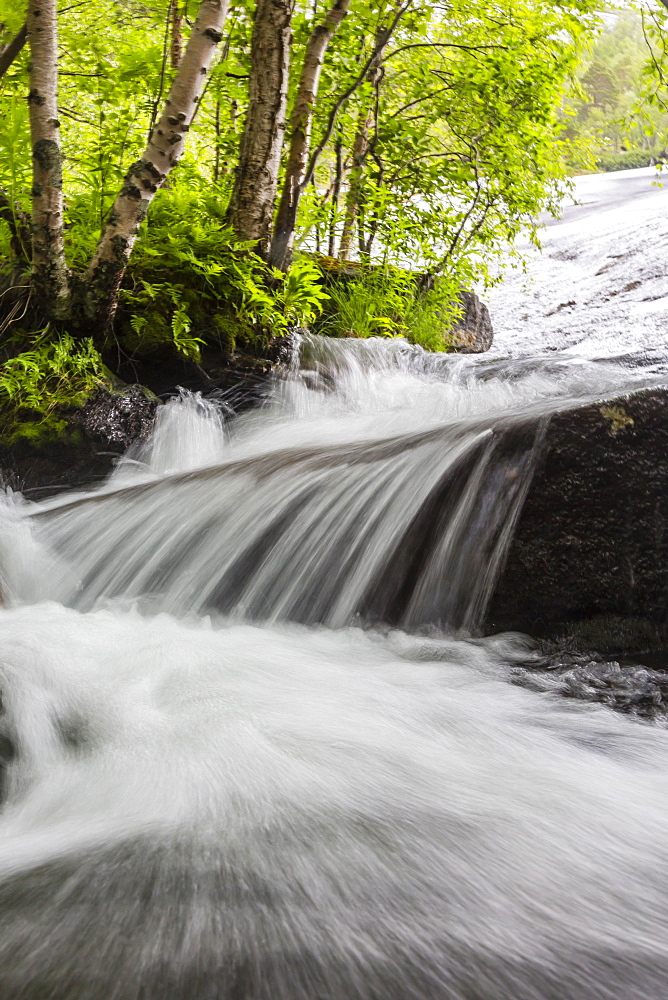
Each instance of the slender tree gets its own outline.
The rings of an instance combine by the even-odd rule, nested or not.
[[[94,319],[106,328],[115,311],[120,284],[141,223],[155,194],[182,155],[185,137],[195,113],[227,13],[228,0],[202,0],[187,46],[160,118],[141,157],[130,168],[110,213],[96,252],[87,272],[84,284],[84,311],[87,319]]]
[[[251,48],[251,67],[249,89],[249,106],[240,146],[240,153],[229,213],[231,224],[243,239],[258,241],[257,252],[263,256],[268,256],[279,175],[282,148],[285,135],[292,17],[294,10],[294,0],[256,0]]]
[[[322,22],[314,28],[307,45],[291,120],[291,132],[289,152],[281,199],[274,230],[270,258],[272,265],[285,270],[290,259],[303,180],[308,161],[313,113],[316,104],[323,61],[330,43],[350,8],[351,0],[335,0]]]
[[[339,259],[347,260],[350,253],[355,225],[362,200],[362,193],[364,166],[369,150],[369,133],[373,120],[373,105],[382,76],[382,63],[389,39],[385,33],[377,35],[373,60],[367,72],[366,81],[372,89],[372,98],[359,115],[352,153],[352,165],[346,199],[346,209],[339,249]]]
[[[64,253],[63,222],[62,161],[57,99],[58,63],[57,0],[28,0],[27,33],[31,51],[29,106],[32,154],[32,252],[33,280],[37,293],[47,306],[48,315],[56,319],[65,318],[70,308],[69,277]]]
[[[309,184],[313,182],[317,166],[323,153],[327,149],[335,129],[339,113],[351,98],[365,82],[369,71],[378,58],[379,50],[382,58],[382,53],[399,26],[402,18],[413,5],[415,0],[402,0],[394,5],[389,24],[377,30],[374,48],[355,79],[340,93],[328,113],[325,129],[316,147],[309,154],[308,145],[303,149],[308,161],[303,169],[298,184],[294,178],[289,197],[290,201],[290,209],[285,211],[277,225],[277,249],[273,259],[280,262],[280,266],[284,267],[288,261],[293,240],[299,202]],[[288,222],[293,226],[291,231]],[[282,253],[280,248],[286,248]]]

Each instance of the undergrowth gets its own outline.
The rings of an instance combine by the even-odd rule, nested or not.
[[[429,289],[422,289],[418,275],[393,267],[359,267],[347,275],[342,264],[339,273],[329,264],[325,268],[329,275],[328,288],[330,295],[322,320],[316,324],[316,331],[325,335],[364,338],[372,336],[402,336],[430,351],[444,351],[452,344],[452,338],[449,332],[461,311],[461,307],[452,289],[444,279],[435,279]]]
[[[169,191],[157,195],[151,214],[132,257],[122,291],[117,334],[126,350],[134,354],[143,354],[169,343],[182,355],[197,362],[203,344],[209,343],[231,355],[238,346],[247,349],[265,349],[273,337],[283,335],[293,326],[313,324],[328,296],[321,283],[322,274],[310,259],[298,259],[287,275],[270,268],[253,251],[253,243],[241,241],[225,222],[225,211],[213,196]]]
[[[0,371],[0,411],[11,436],[19,432],[24,436],[39,436],[47,429],[58,431],[61,427],[60,413],[80,406],[97,387],[108,383],[108,377],[100,356],[90,339],[76,341],[66,333],[48,341],[43,334],[31,347],[6,360]]]
[[[403,336],[429,350],[447,350],[451,341],[447,332],[458,314],[458,303],[450,281],[440,278],[424,291],[419,276],[395,267],[352,265],[304,254],[297,257],[287,275],[271,268],[253,252],[253,244],[239,240],[225,220],[225,209],[214,196],[196,189],[173,188],[160,190],[138,239],[124,279],[111,344],[113,351],[127,359],[158,359],[174,355],[199,364],[205,351],[230,359],[239,351],[264,357],[273,339],[304,325],[321,334],[340,337]],[[9,225],[0,224],[0,258],[6,262],[6,273],[25,277],[7,279],[0,306],[3,333],[0,354],[0,412],[8,425],[43,425],[65,410],[80,405],[99,384],[108,381],[101,354],[112,364],[100,339],[82,339],[82,330],[44,328],[44,318],[27,310],[30,299],[25,271],[28,261],[18,258]],[[97,235],[90,205],[83,196],[73,199],[68,210],[68,252],[75,279],[88,260]]]

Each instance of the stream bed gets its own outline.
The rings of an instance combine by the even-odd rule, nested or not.
[[[261,409],[231,420],[216,404],[185,393],[161,409],[153,438],[128,454],[101,490],[31,504],[9,493],[0,513],[0,773],[0,1000],[659,1000],[668,991],[668,728],[655,712],[628,716],[582,698],[565,698],[536,642],[517,633],[483,637],[478,629],[531,477],[545,419],[560,409],[665,382],[668,222],[656,220],[667,201],[646,172],[630,172],[633,194],[617,208],[608,178],[579,182],[600,212],[578,214],[547,230],[545,255],[529,264],[534,285],[516,275],[489,295],[498,339],[489,356],[431,356],[401,341],[326,341],[307,337]]]

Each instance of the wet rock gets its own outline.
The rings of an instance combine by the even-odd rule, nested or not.
[[[162,399],[175,395],[181,388],[207,396],[214,395],[236,413],[259,404],[265,399],[274,370],[284,362],[294,342],[290,336],[276,338],[265,346],[261,355],[246,354],[238,351],[231,355],[209,343],[203,344],[200,359],[195,361],[180,357],[171,349],[158,350],[149,356],[123,362],[114,369],[124,381],[137,380]]]
[[[276,368],[288,364],[295,351],[296,337],[286,336],[274,340],[260,357],[237,353],[232,357],[205,344],[199,363],[180,358],[170,351],[120,364],[121,377],[140,379],[142,384],[126,385],[118,379],[119,389],[100,388],[81,409],[58,415],[58,420],[43,428],[39,425],[3,440],[0,428],[0,482],[34,499],[40,499],[67,489],[88,487],[100,482],[112,471],[115,462],[134,441],[145,439],[152,429],[156,410],[162,400],[176,395],[181,388],[216,398],[231,412],[237,413],[260,404],[265,400]]]
[[[37,437],[14,437],[10,443],[0,442],[0,485],[22,493],[30,499],[38,500],[74,487],[84,487],[100,481],[111,471],[114,454],[104,453],[80,432],[71,429],[55,437],[45,435]]]
[[[114,392],[101,388],[90,398],[80,410],[74,412],[70,421],[80,428],[89,439],[105,448],[126,450],[134,441],[146,438],[152,429],[159,399],[143,386],[137,385],[130,385]]]
[[[160,401],[141,385],[130,385],[111,391],[105,388],[99,388],[81,408],[64,414],[57,424],[26,425],[27,434],[15,433],[9,441],[0,441],[0,473],[3,483],[33,499],[39,499],[72,488],[83,488],[101,481],[111,472],[114,462],[131,443],[148,435],[153,425],[156,410]]]
[[[567,637],[578,646],[616,655],[668,648],[668,389],[644,390],[626,397],[554,414],[547,429],[543,449],[504,567],[490,605],[486,626],[489,631],[512,628],[547,637]]]
[[[452,330],[453,342],[453,350],[459,353],[482,353],[487,351],[491,348],[493,341],[493,328],[488,308],[474,292],[463,290],[458,294],[464,311]]]
[[[548,642],[543,644],[543,657],[536,662],[519,665],[511,670],[511,677],[514,683],[534,690],[554,693],[564,697],[592,703],[598,703],[641,720],[657,722],[666,726],[668,715],[668,658],[661,657],[660,670],[638,663],[606,662],[604,658],[595,653],[580,654],[571,647]]]

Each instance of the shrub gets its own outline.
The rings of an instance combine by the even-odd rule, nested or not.
[[[605,153],[600,155],[596,161],[596,167],[603,172],[609,172],[646,167],[653,165],[664,158],[663,151],[653,150],[630,150],[625,152],[615,153]]]
[[[149,219],[134,251],[121,292],[120,334],[126,349],[143,355],[166,343],[191,360],[199,360],[200,346],[209,341],[229,353],[240,339],[247,346],[266,347],[272,336],[282,336],[290,326],[312,323],[320,313],[327,294],[321,286],[322,275],[313,262],[299,258],[287,275],[271,269],[253,252],[254,243],[240,240],[225,221],[224,210],[215,198],[197,193],[162,190],[156,198]]]
[[[451,342],[449,331],[461,309],[455,291],[445,279],[436,279],[430,289],[422,290],[418,274],[392,267],[380,267],[342,266],[338,272],[325,262],[324,267],[330,299],[324,317],[316,327],[318,333],[340,337],[401,336],[431,351],[446,351]]]

